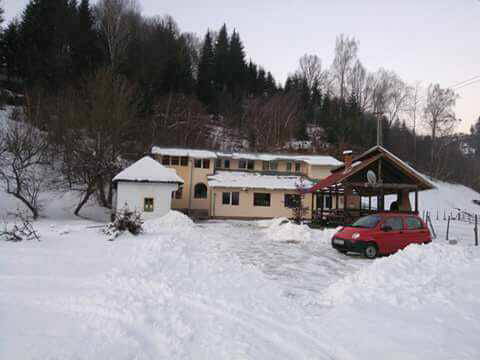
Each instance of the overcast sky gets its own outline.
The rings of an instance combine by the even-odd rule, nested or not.
[[[334,1],[302,0],[238,0],[231,3],[226,0],[140,0],[143,15],[172,15],[183,31],[196,32],[201,38],[208,28],[216,30],[225,22],[230,32],[234,27],[238,30],[244,43],[247,55],[273,73],[276,79],[283,82],[289,73],[295,71],[300,56],[306,53],[319,55],[327,66],[331,63],[336,35],[342,33],[354,36],[360,41],[359,58],[371,72],[381,67],[393,70],[409,83],[420,81],[425,85],[435,81],[445,88],[480,74],[480,0],[338,0]],[[457,102],[456,113],[463,120],[459,130],[468,131],[470,126],[480,115],[480,81],[457,91],[461,97]],[[7,20],[19,14],[29,0],[3,0]]]

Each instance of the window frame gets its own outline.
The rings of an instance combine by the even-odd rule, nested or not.
[[[231,192],[222,192],[222,205],[230,205],[231,203]]]
[[[217,158],[216,160],[215,158],[215,168],[222,168],[222,160],[221,158]]]
[[[154,212],[154,198],[152,197],[145,197],[144,200],[144,207],[143,211],[146,212],[150,213]],[[151,204],[148,203],[152,202],[151,203]]]
[[[301,171],[301,165],[302,165],[301,161],[295,161],[295,171],[296,173],[300,173]]]
[[[301,199],[299,194],[284,194],[284,207],[286,208],[293,209],[297,207],[301,202]],[[294,198],[297,200],[292,200],[292,198]]]
[[[292,161],[287,161],[286,164],[286,171],[288,172],[292,172]]]
[[[240,198],[240,193],[238,192],[231,192],[231,205],[234,206],[239,206]]]
[[[170,159],[170,165],[174,166],[178,166],[180,163],[180,158],[177,156],[172,156]]]
[[[202,159],[194,159],[194,167],[197,168],[202,168]]]
[[[230,169],[230,164],[231,166],[230,162],[230,159],[224,159],[224,168],[226,169]]]
[[[238,164],[238,168],[241,169],[246,169],[247,167],[247,161],[244,159],[239,159]]]
[[[202,162],[202,168],[205,169],[209,169],[210,167],[210,159],[203,159]]]
[[[196,184],[195,183],[194,190],[194,199],[202,200],[203,199],[207,199],[208,197],[208,188],[204,183],[200,182]],[[198,195],[197,188],[199,186],[201,186],[202,184],[205,188],[205,196],[196,196]]]
[[[250,170],[254,170],[255,166],[255,161],[253,160],[247,160],[247,169]]]
[[[183,166],[188,166],[188,159],[190,159],[186,156],[182,156],[180,159],[180,165]]]
[[[253,195],[253,206],[256,207],[271,207],[271,193],[256,193],[256,191]],[[266,198],[263,199],[259,199],[258,197],[261,196]]]
[[[170,166],[170,156],[168,155],[163,155],[162,158],[162,165],[166,166]]]
[[[404,220],[404,225],[406,229],[411,231],[420,230],[424,229],[424,225],[420,219],[414,216],[407,216]],[[416,221],[420,226],[421,227],[414,228],[410,228],[408,222],[409,219],[412,219]]]
[[[404,224],[403,217],[401,216],[390,216],[392,217],[387,217],[383,222],[381,226],[382,227],[386,226],[386,225],[391,227],[392,230],[390,231],[403,231],[404,229]],[[399,219],[401,223],[401,228],[399,229],[393,227],[393,226],[387,223],[390,221],[394,220],[398,219]]]

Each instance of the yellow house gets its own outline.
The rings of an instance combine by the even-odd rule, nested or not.
[[[192,149],[152,147],[152,156],[163,165],[175,169],[177,173],[184,181],[184,186],[172,194],[172,208],[185,212],[193,216],[203,218],[237,218],[242,219],[283,217],[291,217],[299,183],[306,188],[311,187],[314,183],[330,175],[332,169],[344,164],[331,156],[252,153],[227,153]],[[313,209],[317,206],[315,196],[307,196],[304,200],[304,206]],[[335,207],[336,202],[327,197],[322,197],[324,207],[329,208]]]

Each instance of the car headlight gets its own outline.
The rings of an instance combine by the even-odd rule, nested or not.
[[[360,233],[356,232],[352,234],[352,239],[356,240],[357,239],[360,237]]]

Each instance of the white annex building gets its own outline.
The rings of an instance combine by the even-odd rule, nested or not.
[[[145,219],[163,216],[171,209],[171,203],[172,193],[178,190],[179,185],[183,184],[183,179],[177,175],[174,169],[167,168],[152,158],[145,156],[124,170],[114,177],[113,181],[116,191],[114,201],[114,212],[120,211],[125,208],[140,211]]]

